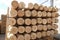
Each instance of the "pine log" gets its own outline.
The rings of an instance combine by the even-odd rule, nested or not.
[[[33,39],[33,40],[37,38],[36,33],[31,33],[31,39]]]
[[[19,10],[18,13],[18,17],[23,17],[24,15],[24,11],[23,10]]]
[[[30,34],[25,34],[24,36],[25,40],[30,40],[31,38]]]
[[[26,20],[25,18],[25,23],[26,25],[30,25],[31,23],[31,19],[27,18]]]
[[[42,30],[47,31],[47,26],[45,25],[44,24]]]
[[[43,8],[43,5],[40,5],[39,8],[39,10],[43,10],[44,6]]]
[[[12,3],[11,4],[14,9],[16,9],[19,5],[17,1],[12,1]]]
[[[52,13],[48,12],[47,13],[47,17],[52,17]]]
[[[42,24],[47,24],[47,19],[43,19],[42,22]]]
[[[47,23],[51,23],[50,24],[52,23],[52,19],[51,18],[47,18]]]
[[[27,17],[31,17],[31,11],[30,10],[26,10],[25,13],[26,18]]]
[[[24,2],[20,2],[19,5],[19,7],[20,9],[25,8],[25,3]]]
[[[58,19],[56,18],[52,18],[52,23],[58,23]]]
[[[19,35],[17,39],[18,40],[24,40],[24,36],[23,35]]]
[[[32,3],[28,3],[28,7],[29,9],[33,9],[33,5],[34,6]]]
[[[43,10],[46,11],[48,11],[48,7],[46,6],[44,6]]]
[[[10,11],[10,17],[16,17],[17,15],[17,11],[13,9]]]
[[[16,19],[14,18],[9,18],[9,25],[15,25],[16,23]]]
[[[52,35],[50,33],[52,32],[48,31],[47,32],[47,36],[48,36]]]
[[[37,26],[35,25],[33,26],[32,27],[32,31],[36,32],[37,30]]]
[[[32,19],[32,21],[31,19],[32,25],[36,25],[37,24],[37,20],[36,19]]]
[[[41,38],[42,36],[41,37],[41,32],[37,32],[36,36],[37,34],[37,38]]]
[[[46,17],[47,15],[47,14],[44,10],[42,13],[42,17]]]
[[[22,18],[18,18],[17,21],[18,26],[19,25],[23,25],[24,23],[24,19]]]
[[[18,30],[20,34],[21,33],[24,33],[25,32],[25,28],[23,26],[19,26]]]
[[[45,31],[44,31],[40,34],[42,34],[42,37],[46,37],[47,36]]]
[[[27,32],[25,33],[30,33],[32,30],[31,26],[26,26],[25,31]]]
[[[37,15],[38,13],[37,17],[42,17],[42,15],[41,11],[38,11]]]
[[[32,10],[32,17],[36,17],[37,15],[37,11],[36,10]]]
[[[37,18],[37,23],[40,24],[43,22],[42,18]]]
[[[50,29],[48,30],[52,29],[53,26],[51,25],[47,25],[47,29]]]

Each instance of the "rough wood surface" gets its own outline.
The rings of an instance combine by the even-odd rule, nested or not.
[[[12,1],[12,3],[11,4],[14,9],[16,9],[18,6],[19,5],[17,1]]]
[[[41,32],[37,32],[37,34],[36,32],[37,38],[41,38],[42,37]]]
[[[26,25],[30,25],[31,23],[31,19],[27,18],[26,20],[25,18],[25,23]]]
[[[24,24],[24,19],[22,18],[18,18],[17,20],[17,24],[22,25]]]
[[[29,9],[33,9],[33,6],[35,6],[31,3],[29,3],[28,6]]]
[[[24,15],[24,11],[23,10],[19,10],[17,14],[18,14],[18,17],[23,17]]]
[[[25,30],[27,34],[28,33],[31,33],[32,29],[31,26],[26,26]]]
[[[31,11],[30,10],[26,10],[25,13],[26,18],[27,17],[31,17]]]
[[[24,33],[25,31],[25,27],[23,26],[19,26],[18,30],[19,32],[20,33]]]

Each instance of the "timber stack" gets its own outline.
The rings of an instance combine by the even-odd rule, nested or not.
[[[26,6],[24,2],[17,3],[19,2],[15,1],[12,1],[11,5],[12,5],[9,18],[9,27],[11,27],[11,31],[10,29],[9,33],[14,34],[9,38],[7,37],[8,40],[35,40],[40,39],[44,37],[51,36],[56,34],[59,32],[57,31],[58,25],[55,23],[58,23],[58,19],[56,18],[60,15],[56,12],[59,10],[55,7],[49,7],[37,4],[38,3],[32,4],[34,3],[29,3],[27,8],[24,6]],[[8,33],[8,32],[7,31],[7,33]]]

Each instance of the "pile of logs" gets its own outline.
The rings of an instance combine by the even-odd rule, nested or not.
[[[0,21],[0,35],[1,33],[1,19]]]
[[[41,5],[38,5],[36,2],[35,4],[29,3],[27,8],[25,7],[25,3],[23,2],[18,3],[17,1],[12,1],[11,6],[12,4],[11,12],[10,10],[9,22],[9,26],[10,24],[12,28],[11,29],[9,32],[12,34],[14,34],[7,40],[35,40],[39,39],[43,37],[51,36],[56,34],[59,32],[56,30],[58,27],[58,25],[56,24],[58,21],[57,17],[60,15],[56,12],[59,10],[55,7],[49,7]]]

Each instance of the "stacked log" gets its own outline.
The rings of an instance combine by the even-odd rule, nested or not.
[[[1,33],[1,19],[0,21],[0,35]]]
[[[60,15],[56,12],[58,11],[56,7],[49,7],[41,5],[40,5],[36,3],[35,4],[29,3],[27,8],[25,7],[25,3],[23,2],[18,3],[17,1],[13,1],[12,4],[12,8],[10,13],[11,13],[10,17],[9,18],[9,23],[11,24],[8,24],[13,26],[10,32],[10,33],[14,34],[17,38],[19,40],[34,40],[41,39],[41,38],[54,35],[58,33],[56,29],[58,28],[58,25],[54,23],[57,23],[58,21],[57,17]],[[54,13],[55,13],[55,14],[54,15]],[[12,38],[12,40],[13,40],[13,39]]]

